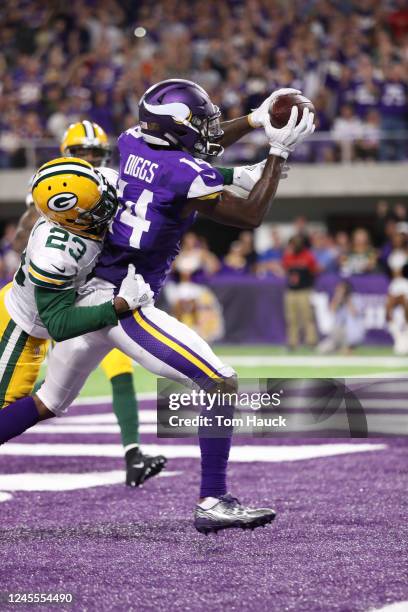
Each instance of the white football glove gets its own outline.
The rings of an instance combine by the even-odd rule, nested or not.
[[[262,174],[267,159],[260,161],[259,163],[247,166],[238,166],[233,168],[233,182],[232,184],[241,188],[246,191],[250,192],[254,186],[259,180]],[[289,166],[285,164],[282,169],[281,179],[287,178],[289,170]]]
[[[268,96],[257,109],[254,109],[248,116],[248,121],[250,125],[254,128],[265,127],[266,122],[269,118],[269,111],[271,106],[275,100],[279,97],[283,95],[292,94],[299,94],[302,92],[296,89],[290,88],[282,88],[277,90]]]
[[[262,174],[266,161],[267,160],[263,160],[256,164],[245,166],[238,166],[233,168],[233,184],[247,191],[251,191],[253,187],[259,180]]]
[[[127,276],[123,280],[119,291],[118,296],[124,299],[128,304],[130,310],[134,310],[140,307],[146,306],[153,301],[154,294],[149,284],[145,282],[143,278],[140,274],[136,274],[135,266],[129,263]]]
[[[314,113],[311,113],[307,107],[303,111],[302,117],[298,125],[296,125],[298,114],[298,107],[294,106],[291,111],[290,117],[287,124],[282,128],[278,129],[273,127],[270,121],[269,115],[264,127],[266,135],[271,146],[270,150],[270,154],[279,156],[287,160],[290,152],[294,150],[297,145],[313,133],[315,129],[314,120]]]

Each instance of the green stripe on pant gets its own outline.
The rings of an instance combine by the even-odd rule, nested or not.
[[[10,320],[4,331],[4,332],[0,341],[0,360],[13,332],[16,327],[16,323],[11,319]]]
[[[29,337],[27,333],[22,330],[16,341],[0,382],[0,407],[3,407],[7,390],[11,379],[15,370],[18,361],[25,347]],[[3,345],[5,335],[4,333],[0,346],[0,352],[2,356],[5,349],[11,338]],[[14,323],[14,329],[16,326]]]

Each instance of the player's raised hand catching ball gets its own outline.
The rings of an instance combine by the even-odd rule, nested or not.
[[[265,126],[265,133],[271,146],[270,150],[270,154],[279,156],[287,160],[289,153],[294,150],[297,145],[313,133],[315,129],[314,118],[314,114],[308,108],[304,108],[300,121],[297,123],[299,114],[299,110],[297,106],[293,106],[287,124],[281,128],[275,128],[269,120]]]
[[[271,145],[270,154],[277,155],[287,160],[290,152],[294,150],[295,146],[313,133],[315,129],[314,119],[315,115],[315,110],[312,102],[302,95],[298,89],[284,88],[273,93],[256,109],[248,117],[249,123],[254,127],[263,126],[270,145]]]
[[[296,89],[290,88],[282,88],[277,90],[268,96],[261,104],[258,108],[253,110],[248,116],[248,121],[250,125],[254,128],[265,127],[267,122],[268,122],[270,110],[279,97],[286,96],[290,94],[301,94],[301,91]]]

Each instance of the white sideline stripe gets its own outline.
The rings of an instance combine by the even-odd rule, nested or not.
[[[40,423],[28,433],[115,433],[119,430],[117,426],[117,419],[113,412],[108,413],[101,413],[63,417],[50,422]],[[370,409],[377,409],[386,415],[388,409],[398,409],[408,411],[408,403],[403,398],[399,399],[390,399],[368,399],[363,401],[363,408]],[[155,410],[140,410],[139,415],[140,431],[146,433],[155,433],[156,429],[150,429],[152,425],[156,426],[157,422],[157,415]],[[305,401],[303,398],[294,398],[290,403],[290,407],[295,409],[296,407],[306,408]],[[252,412],[248,408],[245,413]]]
[[[365,443],[359,444],[337,443],[330,444],[288,446],[232,446],[230,460],[237,462],[272,462],[295,461],[353,453],[384,450],[387,446],[383,444],[371,444]],[[10,443],[0,446],[0,455],[15,456],[56,456],[65,457],[70,456],[115,457],[123,457],[123,450],[119,445],[113,444],[49,444],[45,443],[33,444]],[[151,455],[164,454],[169,458],[200,458],[200,452],[198,444],[192,445],[174,445],[144,444],[142,449]]]
[[[12,499],[12,495],[8,493],[0,492],[0,503],[3,502],[5,502],[11,499]]]
[[[93,405],[101,403],[112,403],[112,395],[103,395],[101,396],[83,397],[79,397],[74,401],[72,405],[77,406],[82,406]],[[156,399],[157,395],[153,390],[152,392],[145,392],[137,393],[137,398],[140,400],[151,400]]]
[[[56,423],[52,425],[46,424],[40,424],[29,431],[30,434],[52,434],[56,435],[64,433],[65,434],[116,434],[121,432],[118,424],[88,424],[82,425],[60,423]],[[157,424],[150,423],[152,424],[143,424],[139,425],[139,432],[147,434],[157,434]]]
[[[408,600],[405,601],[397,602],[391,604],[387,604],[386,606],[380,608],[370,609],[370,611],[368,612],[408,612]]]
[[[347,375],[347,379],[352,378],[356,378],[360,379],[362,378],[367,379],[371,378],[376,379],[388,379],[386,378],[392,379],[396,378],[401,379],[408,379],[408,373],[400,370],[398,371],[383,371],[374,373],[364,374],[365,375],[359,374]],[[408,366],[403,366],[408,368]]]
[[[112,413],[101,413],[90,415],[66,416],[61,417],[65,423],[116,423],[115,415]],[[370,399],[364,401],[364,406],[368,408],[408,408],[407,402],[402,398],[393,400],[389,399],[384,400]],[[77,406],[89,406],[103,404],[112,404],[112,396],[96,396],[87,398],[78,398],[73,405]],[[377,375],[358,375],[347,377],[359,379],[364,378],[396,378],[401,379],[408,378],[407,374],[396,372],[389,374],[380,373]],[[139,420],[141,423],[156,422],[156,410],[146,409],[139,407]],[[150,399],[157,399],[156,393],[152,392]],[[138,395],[139,400],[143,398]]]
[[[30,473],[10,474],[0,475],[0,489],[3,491],[66,491],[122,483],[124,483],[124,470],[116,470],[105,472],[69,473]],[[180,472],[174,471],[165,471],[157,476],[164,477],[171,477],[180,474]]]
[[[220,359],[224,362],[232,366],[245,366],[249,367],[270,366],[294,366],[329,367],[336,366],[345,367],[352,366],[389,368],[398,367],[408,367],[408,357],[356,356],[327,356],[323,357],[315,356],[289,356],[285,355],[279,356],[257,356],[219,355]],[[101,403],[112,403],[112,395],[102,395],[104,396],[79,397],[75,400],[72,405],[77,406],[82,406],[95,405]],[[406,378],[407,374],[403,372],[385,372],[382,370],[377,373],[364,375],[364,378]],[[156,399],[157,395],[155,391],[137,393],[138,400],[152,400]],[[350,378],[360,378],[363,376],[354,374],[347,377]],[[140,367],[138,363],[134,363],[134,367]]]
[[[323,367],[340,366],[347,367],[351,366],[372,367],[408,367],[408,357],[384,356],[349,356],[345,357],[341,356],[296,356],[285,355],[277,356],[249,356],[219,355],[220,359],[224,362],[232,366],[283,366],[300,366]]]
[[[57,426],[76,424],[80,425],[85,424],[117,424],[117,420],[115,415],[112,411],[107,413],[99,413],[82,415],[72,416],[63,416],[62,418],[54,419],[48,423]],[[139,423],[156,423],[156,410],[139,410]],[[37,427],[42,427],[43,423],[39,423]]]

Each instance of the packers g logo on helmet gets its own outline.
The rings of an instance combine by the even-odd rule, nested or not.
[[[100,173],[89,163],[79,158],[64,157],[55,159],[43,165],[37,172],[33,179],[32,186],[32,195],[34,203],[39,213],[50,221],[72,232],[86,237],[100,240],[103,236],[105,230],[116,209],[116,194]]]
[[[52,210],[56,211],[56,212],[69,210],[69,209],[73,208],[78,201],[78,199],[76,195],[72,193],[60,193],[50,198],[47,203],[48,207]]]

